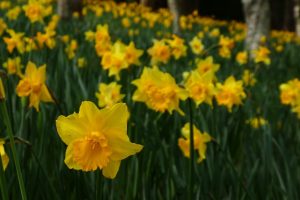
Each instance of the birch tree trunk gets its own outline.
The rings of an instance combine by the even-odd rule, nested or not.
[[[245,44],[246,50],[250,51],[254,50],[258,48],[261,37],[264,36],[268,37],[270,29],[270,5],[268,0],[242,0],[243,5],[244,9],[244,13],[247,26],[247,34]]]
[[[68,18],[69,16],[69,11],[68,0],[57,0],[57,14],[63,19]]]
[[[295,1],[294,4],[294,10],[295,26],[296,33],[299,37],[300,35],[300,0],[293,0]]]

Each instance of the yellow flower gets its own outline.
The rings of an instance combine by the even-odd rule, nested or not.
[[[80,57],[79,59],[78,57],[77,64],[79,68],[83,68],[86,67],[87,63],[85,58],[84,57]]]
[[[7,32],[9,33],[10,37],[11,38],[5,37],[3,39],[5,43],[6,43],[8,52],[11,54],[16,47],[20,54],[24,53],[25,49],[24,45],[23,38],[24,33],[17,33],[13,30],[12,29],[8,29]]]
[[[85,40],[89,41],[93,41],[95,38],[95,33],[92,31],[89,31],[85,32]]]
[[[119,169],[121,160],[122,160],[141,151],[143,147],[142,145],[131,143],[127,135],[127,122],[129,113],[126,104],[120,103],[114,105],[100,110],[91,102],[85,101],[80,105],[79,113],[75,113],[66,117],[64,116],[59,116],[56,122],[57,131],[60,137],[67,146],[65,158],[65,164],[71,169],[87,171],[93,171],[98,169],[102,170],[102,173],[105,177],[114,179]]]
[[[204,59],[198,60],[196,61],[197,69],[200,74],[203,74],[210,71],[214,73],[218,71],[220,66],[219,64],[215,64],[213,60],[213,58],[214,57],[210,56]]]
[[[228,37],[226,37],[222,35],[220,38],[219,43],[220,47],[219,51],[219,55],[224,58],[230,58],[231,54],[231,50],[234,46],[234,40]]]
[[[112,46],[112,47],[110,51],[105,52],[101,61],[101,66],[102,64],[103,69],[109,70],[109,76],[116,76],[117,79],[119,79],[119,72],[123,69],[125,69],[129,67],[128,63],[126,59],[126,47],[122,42],[118,41]]]
[[[2,139],[0,139],[0,153],[2,161],[3,168],[4,170],[6,169],[9,162],[9,158],[6,153],[4,147],[5,141]]]
[[[77,52],[75,52],[78,47],[77,41],[74,39],[72,39],[70,43],[69,43],[65,49],[65,51],[67,54],[69,59],[73,59],[75,57],[75,53]]]
[[[269,56],[270,52],[271,53],[269,49],[265,47],[261,46],[257,49],[259,50],[255,50],[253,51],[254,59],[255,63],[260,63],[262,62],[267,65],[270,65],[271,61],[270,57]]]
[[[55,47],[56,43],[55,38],[56,32],[54,30],[47,28],[45,29],[45,33],[38,32],[36,38],[36,39],[38,43],[40,48],[43,48],[44,44],[46,44],[48,48],[53,49]]]
[[[19,82],[16,89],[18,97],[24,97],[29,96],[29,100],[30,102],[29,107],[34,107],[38,112],[39,110],[39,105],[40,101],[45,102],[53,102],[53,100],[51,96],[45,83],[46,79],[46,65],[40,66],[42,67],[37,68],[35,64],[31,62],[28,62],[26,69],[25,74]]]
[[[129,18],[125,17],[124,17],[121,22],[123,27],[128,28],[131,26],[131,23]]]
[[[160,40],[154,40],[154,43],[152,47],[148,49],[148,53],[151,57],[151,64],[155,65],[156,64],[161,62],[165,64],[168,63],[169,60],[171,56],[171,50],[169,46],[164,42],[166,41]]]
[[[286,83],[280,85],[280,99],[282,104],[294,106],[295,104],[296,106],[297,100],[300,96],[300,82],[298,79],[295,79],[291,80]]]
[[[251,125],[251,127],[254,127],[252,128],[257,129],[267,124],[268,122],[267,120],[262,117],[254,117],[256,118],[252,118],[246,121],[246,123]]]
[[[243,52],[239,52],[236,56],[236,61],[241,65],[246,64],[248,61],[248,55],[246,51],[241,51]]]
[[[197,150],[199,155],[199,157],[197,161],[200,163],[202,161],[206,158],[206,154],[207,144],[205,144],[209,142],[212,140],[211,136],[207,133],[206,132],[202,133],[199,131],[195,125],[193,125],[194,139],[194,150]],[[190,123],[186,123],[182,129],[181,130],[183,137],[178,139],[178,145],[182,151],[185,157],[190,158]]]
[[[200,39],[200,37],[199,39],[196,35],[189,43],[189,44],[191,48],[193,53],[197,55],[201,54],[203,52],[204,48],[204,46]]]
[[[7,71],[9,75],[15,74],[20,75],[21,75],[21,70],[22,66],[21,63],[21,59],[20,57],[16,57],[14,58],[8,58],[7,62],[4,63],[3,66]]]
[[[255,76],[254,73],[250,72],[250,70],[244,70],[242,78],[243,82],[245,85],[246,86],[254,86],[256,82]]]
[[[132,99],[135,101],[144,102],[149,108],[159,112],[163,112],[167,111],[171,114],[173,110],[177,110],[180,114],[184,114],[179,107],[179,100],[183,100],[187,99],[188,95],[186,91],[178,86],[177,85],[174,79],[170,74],[160,71],[157,67],[149,68],[145,67],[142,74],[140,78],[131,83],[138,87],[133,95]]]
[[[1,77],[0,79],[0,100],[1,100],[5,99],[5,95],[6,97],[4,88]]]
[[[218,105],[222,105],[227,106],[228,109],[231,113],[232,109],[233,104],[234,105],[238,105],[242,104],[242,99],[246,98],[246,95],[243,89],[243,82],[241,81],[236,81],[234,77],[232,75],[225,80],[224,84],[218,83],[217,84],[217,88],[218,90],[216,96],[217,101]]]
[[[7,24],[5,22],[1,17],[0,20],[0,37],[2,35],[7,28]]]
[[[25,10],[25,14],[29,19],[32,24],[33,23],[38,21],[42,22],[43,20],[45,9],[44,7],[39,1],[35,0],[30,0],[27,5],[24,5],[23,8],[24,12]]]
[[[127,47],[126,45],[125,52],[125,59],[129,65],[135,64],[133,65],[139,65],[140,63],[139,59],[142,55],[143,54],[143,50],[136,49],[134,42],[130,42],[130,43]]]
[[[187,79],[185,83],[185,87],[188,92],[189,92],[189,96],[196,102],[197,106],[204,102],[212,106],[212,100],[215,93],[215,88],[213,82],[214,77],[213,73],[209,72],[206,73],[201,75],[197,70],[191,72]]]
[[[120,93],[121,87],[121,85],[119,85],[115,82],[112,82],[109,84],[100,83],[98,87],[99,92],[95,94],[98,99],[98,103],[99,107],[104,107],[108,106],[109,107],[119,102],[121,102],[125,95],[124,95]]]
[[[9,10],[6,14],[6,15],[8,19],[14,21],[12,20],[16,20],[21,12],[21,8],[18,6],[15,7]]]
[[[184,39],[181,38],[175,35],[172,36],[173,39],[167,40],[168,44],[169,44],[171,49],[171,53],[174,57],[177,60],[182,57],[187,55],[186,54],[187,48],[184,43]]]

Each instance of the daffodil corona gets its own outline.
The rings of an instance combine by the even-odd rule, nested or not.
[[[56,125],[59,136],[67,146],[65,158],[65,164],[71,169],[86,171],[92,171],[100,169],[105,177],[114,179],[119,169],[121,160],[122,160],[141,151],[143,147],[142,145],[131,143],[127,135],[127,122],[129,113],[126,104],[120,103],[114,105],[100,110],[93,103],[85,100],[80,106],[79,113],[75,113],[66,117],[60,115],[56,121]]]

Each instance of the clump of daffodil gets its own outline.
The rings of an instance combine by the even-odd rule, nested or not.
[[[6,153],[4,147],[5,141],[2,139],[0,139],[0,153],[3,167],[4,171],[6,169],[9,162],[9,158]]]
[[[198,161],[199,163],[205,159],[206,159],[206,157],[207,143],[211,141],[213,139],[212,138],[207,132],[201,133],[194,124],[193,126],[194,140],[194,150],[197,150],[199,155]],[[185,157],[190,158],[190,123],[186,123],[182,129],[181,130],[182,135],[183,137],[178,139],[178,145]]]
[[[66,117],[64,116],[59,116],[56,122],[57,131],[61,139],[67,146],[65,157],[65,163],[68,168],[77,170],[88,171],[93,171],[98,169],[102,170],[102,174],[106,177],[111,179],[115,178],[120,166],[121,160],[122,160],[141,151],[143,147],[142,145],[131,143],[127,134],[127,122],[129,114],[126,104],[121,103],[99,110],[93,102],[85,101],[80,105],[79,113],[75,113]]]
[[[167,44],[165,40],[154,40],[154,43],[152,47],[148,49],[148,53],[151,57],[151,64],[154,65],[160,63],[162,63],[167,64],[172,54],[171,53],[171,49],[168,44]]]
[[[245,86],[254,86],[257,80],[256,81],[255,74],[253,73],[249,70],[244,70],[242,77],[243,82]]]
[[[207,72],[203,74],[200,74],[197,70],[193,70],[187,77],[185,81],[185,87],[188,92],[190,97],[194,100],[197,106],[204,102],[212,106],[212,100],[215,94],[215,87],[213,82],[214,78],[214,74],[211,72]]]
[[[177,60],[182,57],[186,56],[187,48],[185,44],[183,43],[185,43],[184,39],[181,38],[175,35],[174,36],[173,34],[172,39],[167,40],[167,42],[169,45],[171,50],[171,54],[173,55],[176,60]]]
[[[44,6],[41,1],[35,0],[29,0],[27,4],[23,6],[23,10],[25,11],[25,15],[29,18],[30,22],[33,23],[39,21],[39,22],[43,22],[43,18],[48,15],[51,14],[52,10],[52,8],[51,6],[47,7]]]
[[[176,84],[175,79],[169,74],[161,71],[156,67],[151,68],[145,67],[140,78],[132,82],[137,88],[132,97],[134,101],[143,102],[151,109],[159,112],[163,112],[167,111],[171,114],[174,109],[180,113],[183,114],[182,110],[179,107],[179,100],[186,100],[188,96],[187,92]]]
[[[13,30],[12,29],[8,29],[6,32],[10,35],[10,39],[9,37],[3,37],[4,42],[6,43],[8,52],[11,53],[12,53],[15,48],[17,49],[20,54],[24,53],[25,49],[23,38],[24,33],[17,33]]]
[[[22,75],[21,79],[18,84],[16,90],[18,96],[21,97],[25,97],[29,96],[29,107],[34,107],[38,112],[39,110],[39,104],[41,101],[44,102],[53,102],[53,100],[51,96],[45,83],[46,79],[46,65],[43,65],[38,68],[36,66],[33,62],[28,62],[24,75]]]
[[[208,57],[204,59],[200,59],[198,60],[197,58],[196,63],[196,65],[197,69],[200,74],[203,74],[207,72],[212,72],[214,74],[219,70],[220,66],[219,64],[214,63],[213,57],[211,56]]]
[[[8,59],[4,64],[3,62],[3,67],[6,69],[8,74],[10,75],[14,74],[21,75],[21,68],[23,67],[21,63],[21,59],[20,57],[17,57],[13,58],[8,58]]]
[[[236,56],[236,61],[241,65],[243,65],[247,63],[248,61],[248,53],[246,51],[243,51],[239,52]]]
[[[221,36],[219,42],[220,47],[219,50],[219,55],[224,58],[230,58],[231,56],[231,50],[233,49],[234,45],[234,40],[232,38],[226,37],[222,35]]]
[[[243,83],[242,81],[238,81],[232,76],[231,76],[227,78],[223,84],[219,83],[217,83],[217,89],[216,98],[218,105],[222,105],[227,106],[228,109],[231,113],[233,105],[238,105],[242,104],[242,100],[247,97],[246,96],[246,95],[243,88]]]
[[[200,55],[204,50],[204,46],[201,40],[201,39],[196,36],[189,42],[189,44],[193,53],[197,55]]]
[[[125,95],[124,95],[120,93],[121,89],[121,85],[119,85],[115,82],[111,82],[110,84],[100,83],[98,87],[98,93],[97,91],[96,96],[98,99],[98,103],[99,107],[104,107],[108,106],[109,107],[119,102],[121,102]]]
[[[5,96],[5,92],[3,84],[1,77],[0,78],[0,100],[4,100],[6,95]]]
[[[266,125],[267,123],[268,125],[268,121],[262,117],[253,117],[255,118],[251,118],[245,122],[255,129],[257,129],[261,127]]]
[[[105,52],[109,51],[111,47],[111,38],[109,33],[109,29],[107,24],[103,25],[98,25],[95,33],[94,34],[95,45],[95,49],[97,53],[98,56],[103,56]]]
[[[271,63],[271,61],[270,56],[269,58],[271,52],[270,51],[267,47],[262,46],[261,45],[258,49],[253,51],[254,62],[257,63],[264,63],[266,65],[270,65]]]

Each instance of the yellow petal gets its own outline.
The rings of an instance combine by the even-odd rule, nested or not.
[[[78,170],[80,169],[80,166],[77,165],[74,160],[73,155],[73,144],[71,143],[67,148],[65,156],[65,160],[64,161],[66,165],[67,165],[69,169],[73,169]]]
[[[103,176],[105,176],[107,178],[113,179],[115,178],[120,166],[120,161],[110,161],[108,165],[105,168],[104,167],[102,172]]]
[[[67,117],[63,116],[59,116],[57,120],[56,121],[56,125],[58,133],[63,142],[68,145],[73,141],[77,139],[85,136],[87,128],[86,129],[87,124],[83,123],[86,121],[80,121],[77,113],[73,113],[75,114],[70,115]]]
[[[98,129],[101,128],[102,120],[100,117],[100,112],[96,105],[93,103],[89,101],[83,101],[80,107],[78,116],[82,119],[86,119],[87,123],[90,128],[87,130],[96,131],[102,131]]]
[[[44,85],[46,84],[42,85],[40,97],[41,100],[45,102],[54,102],[54,100],[52,98],[46,85]]]
[[[113,153],[112,152],[111,159],[115,161],[116,161],[124,159],[141,151],[143,147],[143,146],[138,144],[132,143],[129,141],[127,141],[116,138],[117,139],[111,140],[109,142],[109,146],[110,146]]]

